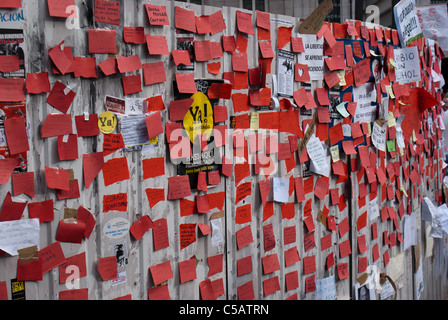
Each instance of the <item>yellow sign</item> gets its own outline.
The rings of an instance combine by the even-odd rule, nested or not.
[[[206,134],[203,138],[208,140],[210,138],[214,125],[213,113],[213,109],[209,100],[207,96],[201,92],[197,92],[190,98],[194,99],[194,100],[189,110],[186,114],[183,120],[183,124],[184,128],[189,136],[190,140],[193,144],[198,142],[196,137],[201,134]]]
[[[99,116],[98,121],[98,126],[100,130],[103,134],[108,134],[112,133],[115,129],[117,125],[117,120],[116,115],[109,111],[106,111]]]

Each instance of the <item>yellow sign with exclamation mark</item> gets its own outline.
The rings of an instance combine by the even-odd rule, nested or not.
[[[100,131],[104,134],[108,134],[112,133],[115,129],[117,125],[117,119],[114,113],[110,112],[111,111],[106,111],[99,116],[98,120],[98,124]]]

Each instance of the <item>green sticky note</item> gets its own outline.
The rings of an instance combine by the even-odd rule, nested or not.
[[[393,140],[389,140],[386,142],[388,151],[390,152],[394,152],[396,151],[395,140],[395,139]]]

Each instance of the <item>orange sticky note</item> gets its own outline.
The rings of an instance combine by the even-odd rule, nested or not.
[[[160,158],[145,159],[142,161],[143,171],[143,179],[145,180],[151,178],[155,178],[161,176],[165,174],[165,161],[164,157],[158,157]]]

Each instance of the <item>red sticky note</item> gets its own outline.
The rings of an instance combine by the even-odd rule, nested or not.
[[[106,187],[120,181],[128,180],[130,177],[127,159],[126,157],[117,158],[108,160],[104,165],[102,169],[103,173],[104,183]]]
[[[81,137],[90,137],[99,135],[98,118],[98,114],[89,114],[87,121],[85,115],[81,115],[75,116],[75,120],[77,131],[78,136]]]
[[[287,250],[286,249],[284,253],[285,257],[285,266],[287,267],[291,265],[300,261],[300,257],[296,246],[293,247]]]
[[[84,235],[85,238],[89,238],[95,226],[96,222],[96,221],[93,215],[88,210],[81,206],[78,209],[78,215],[77,217],[79,221],[83,221],[84,222],[86,226],[85,230]]]
[[[43,72],[39,73],[27,73],[26,80],[26,88],[28,93],[31,94],[39,94],[43,92],[49,93],[51,89],[48,76],[48,72]]]
[[[100,22],[120,26],[120,1],[99,0],[95,0],[94,14],[95,22]]]
[[[327,177],[321,176],[320,176],[316,182],[314,192],[317,197],[323,201],[324,201],[327,194],[328,194],[329,188],[329,182]]]
[[[156,111],[145,118],[148,135],[148,136],[150,140],[154,138],[160,134],[163,133],[163,127],[161,117],[161,113]]]
[[[0,78],[0,101],[6,102],[10,102],[25,101],[24,86],[26,80],[19,78],[18,79]]]
[[[236,210],[235,217],[235,223],[239,224],[243,224],[251,221],[251,206],[250,204],[246,204],[246,205],[238,207]]]
[[[104,156],[106,156],[113,153],[118,150],[125,148],[123,138],[121,134],[107,134],[109,135],[104,135],[103,148],[103,152]]]
[[[180,93],[191,93],[193,94],[197,92],[197,90],[196,85],[194,79],[194,75],[191,73],[175,73],[175,76],[178,89]]]
[[[127,210],[127,193],[118,193],[120,194],[104,195],[103,198],[103,212],[106,213],[111,211],[115,211],[126,212]]]
[[[281,26],[279,27],[278,28],[278,40],[277,38],[278,44],[278,49],[283,49],[287,43],[291,42],[291,35],[292,27],[285,27]]]
[[[173,275],[170,263],[170,261],[167,261],[154,266],[153,266],[149,268],[151,273],[154,284],[157,285],[161,284],[161,283],[170,279],[173,278]]]
[[[214,256],[209,256],[207,259],[209,269],[207,277],[208,276],[209,277],[223,271],[223,254],[219,254]]]
[[[128,95],[136,93],[142,92],[142,83],[140,74],[136,75],[129,75],[122,78],[122,83],[123,87],[124,95]]]
[[[370,59],[365,59],[355,64],[354,69],[354,76],[355,84],[356,86],[360,86],[365,83],[370,79],[371,75],[370,63]]]
[[[44,274],[60,265],[65,262],[65,258],[60,242],[57,241],[40,250],[38,254],[40,260],[42,264],[42,274]]]
[[[78,148],[77,135],[71,134],[70,135],[62,136],[58,136],[57,142],[58,146],[58,150],[59,160],[63,161],[72,160],[78,159]]]
[[[267,40],[265,41],[259,41],[259,46],[262,57],[266,59],[273,58],[274,56],[274,55],[271,43],[271,42]]]
[[[142,44],[146,42],[145,32],[144,27],[123,27],[123,37],[125,42],[128,43],[138,44]]]
[[[56,236],[56,240],[62,242],[76,243],[79,244],[81,243],[84,236],[86,226],[83,221],[69,219],[67,220],[60,220],[59,223]]]
[[[311,82],[310,77],[308,65],[304,64],[295,63],[294,76],[294,81],[299,82]]]
[[[29,215],[30,219],[39,219],[40,223],[53,221],[54,219],[54,213],[53,200],[52,199],[45,201],[41,202],[31,203],[28,204]]]
[[[89,54],[114,54],[117,52],[116,43],[116,31],[112,29],[88,29],[88,36]]]
[[[22,173],[18,173],[12,174],[12,179],[14,197],[15,196],[22,194],[26,194],[32,198],[35,196],[34,185],[34,172],[24,172]]]
[[[191,192],[189,179],[188,175],[184,175],[180,176],[176,176],[168,178],[168,200],[173,200],[187,197],[191,195]]]
[[[211,32],[211,28],[210,24],[209,17],[208,15],[204,15],[202,16],[197,16],[195,17],[196,31],[199,34],[206,34]]]
[[[75,0],[47,0],[48,7],[50,16],[54,17],[58,17],[67,18],[72,14],[72,11],[68,8],[71,6],[75,6]]]
[[[25,152],[29,150],[29,145],[26,127],[25,119],[22,117],[10,117],[4,120],[4,125],[6,140],[8,147],[9,153],[12,155],[19,154]]]
[[[223,36],[222,39],[223,47],[224,51],[233,53],[236,49],[236,44],[235,37],[233,36]]]
[[[45,176],[48,188],[54,189],[58,189],[62,190],[69,191],[69,187],[70,175],[68,171],[64,169],[50,168],[46,166],[45,167]]]
[[[117,66],[120,73],[125,73],[139,70],[143,67],[139,57],[137,54],[128,57],[120,56],[117,59]]]
[[[145,6],[149,21],[150,25],[169,25],[169,21],[165,6],[161,6],[150,4],[145,4]]]
[[[180,248],[181,250],[187,247],[193,243],[196,242],[196,224],[194,223],[190,223],[188,224],[181,224],[179,225],[180,243]]]
[[[221,10],[219,10],[209,16],[209,19],[211,31],[211,35],[214,35],[226,29],[226,25]]]
[[[19,60],[19,56],[17,55],[0,55],[0,72],[6,73],[9,72],[14,72],[19,70],[20,69]]]
[[[154,225],[153,230],[154,250],[157,251],[161,249],[165,248],[169,246],[168,230],[167,219],[163,218],[153,222]]]
[[[243,228],[236,231],[236,238],[238,249],[239,250],[248,245],[254,241],[253,238],[250,224],[245,227],[243,227]]]
[[[99,153],[83,154],[83,170],[85,187],[88,188],[91,184],[98,174],[102,169],[104,165],[104,157],[103,152],[97,152]]]
[[[256,23],[257,27],[267,30],[270,30],[270,22],[271,24],[270,17],[270,13],[257,10],[256,13],[257,14]]]
[[[73,199],[78,198],[80,197],[79,184],[77,179],[74,179],[74,180],[70,182],[68,191],[56,189],[56,193],[58,200]]]
[[[298,53],[304,53],[305,51],[302,38],[298,37],[291,37],[291,41],[292,47],[293,52]]]
[[[254,300],[255,298],[253,286],[253,281],[251,280],[237,287],[238,297],[239,300]]]
[[[107,76],[118,73],[117,60],[116,58],[108,58],[99,64],[99,66],[103,73]]]
[[[159,61],[161,62],[149,63],[143,64],[143,68],[144,82],[145,86],[160,83],[164,83],[166,80],[165,66],[163,61]]]
[[[81,288],[83,289],[64,290],[59,292],[59,300],[73,300],[77,301],[88,300],[88,288]]]
[[[252,20],[252,14],[240,11],[236,11],[236,18],[238,30],[243,33],[254,35],[254,30]]]
[[[27,202],[13,202],[11,194],[12,193],[8,192],[4,200],[0,213],[0,221],[5,221],[20,220],[22,216],[24,210],[27,204]]]
[[[22,5],[21,0],[5,0],[0,4],[0,8],[22,8]]]
[[[162,188],[147,188],[145,191],[147,195],[148,201],[151,209],[153,209],[157,203],[158,203],[165,200],[165,190]]]
[[[47,99],[47,103],[54,107],[56,109],[63,113],[67,113],[67,112],[71,105],[76,95],[76,93],[59,81],[56,81]]]
[[[115,256],[112,256],[108,257],[104,257],[99,259],[98,264],[98,271],[103,281],[116,279],[117,275],[117,257]]]
[[[221,65],[222,64],[218,61],[219,62],[208,63],[207,65],[207,69],[209,73],[217,75],[220,73]]]
[[[179,267],[180,283],[184,283],[193,280],[197,278],[196,271],[196,260],[197,259],[193,258],[191,259],[179,262]]]
[[[143,169],[143,179],[145,180],[151,178],[155,178],[161,176],[165,174],[165,158],[161,157],[157,158],[147,159],[142,160]]]
[[[148,229],[155,227],[154,226],[154,224],[151,220],[149,216],[145,215],[141,217],[141,218],[134,222],[130,228],[130,231],[134,238],[137,240],[141,239]]]
[[[187,99],[171,101],[169,110],[170,114],[170,120],[173,121],[183,121],[184,118],[194,100],[194,99],[189,98],[191,99]],[[215,120],[215,122],[219,122],[216,119]]]
[[[75,57],[74,60],[75,64],[75,68],[74,75],[76,77],[90,78],[94,78],[96,79],[98,77],[97,72],[96,58],[94,57]]]
[[[20,281],[41,281],[42,279],[42,263],[39,259],[32,261],[31,262],[26,259],[20,259],[20,257],[17,261],[17,280]]]
[[[315,256],[313,255],[314,256],[303,257],[303,271],[304,275],[312,273],[316,271],[316,265]]]
[[[54,66],[52,71],[56,74],[63,74],[74,72],[74,60],[71,46],[64,46],[64,40],[55,47],[49,50],[49,55],[52,62]]]
[[[247,54],[243,52],[239,52],[239,53],[236,52],[232,54],[232,65],[233,71],[242,72],[248,72],[248,59]]]
[[[148,289],[148,300],[157,300],[155,301],[164,300],[171,300],[170,296],[169,291],[168,285],[162,285],[160,286],[159,286]]]
[[[188,50],[181,50],[177,49],[172,51],[173,60],[176,66],[183,65],[191,65],[190,54]]]
[[[175,28],[180,29],[181,29],[192,32],[192,33],[196,33],[195,14],[195,12],[182,8],[178,6],[175,6]]]
[[[198,226],[202,234],[202,235],[206,236],[205,235],[211,234],[211,230],[209,226],[205,224],[201,223],[199,223]]]

